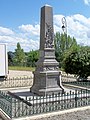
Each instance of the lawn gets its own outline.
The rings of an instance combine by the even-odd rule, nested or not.
[[[35,67],[29,67],[17,66],[9,66],[9,70],[14,70],[27,71],[35,71]]]

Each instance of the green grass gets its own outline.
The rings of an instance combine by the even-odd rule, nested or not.
[[[9,70],[14,70],[27,71],[35,71],[35,67],[29,67],[17,66],[9,66]]]

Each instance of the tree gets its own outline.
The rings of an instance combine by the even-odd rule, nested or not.
[[[15,65],[19,66],[23,66],[25,61],[25,54],[23,48],[22,50],[19,42],[17,44],[17,48],[15,50],[15,54],[14,61]]]
[[[61,67],[61,63],[63,56],[62,58],[63,54],[64,48],[63,43],[61,47],[61,44],[62,40],[61,42],[61,36],[59,32],[57,32],[55,36],[54,42],[55,48],[55,53],[56,59],[59,63],[59,67]],[[62,46],[63,46],[63,47],[62,48]]]
[[[9,66],[13,66],[14,63],[13,62],[14,57],[14,55],[15,57],[14,52],[10,51],[8,53],[8,64]]]
[[[39,51],[38,50],[32,51],[34,50],[30,51],[28,54],[27,61],[27,66],[35,67],[36,65],[34,64],[38,61],[39,57]]]
[[[74,74],[78,76],[78,80],[82,79],[83,80],[87,80],[87,78],[90,74],[90,47],[80,47],[77,49],[75,49],[69,53],[68,54],[64,60],[64,64],[63,62],[64,66],[63,67],[66,73]]]
[[[62,64],[64,57],[66,51],[70,49],[74,46],[77,46],[77,43],[74,37],[72,39],[68,34],[68,36],[65,34],[61,34],[58,32],[56,32],[54,41],[55,49],[56,60],[59,62],[59,67],[61,68],[63,64]]]

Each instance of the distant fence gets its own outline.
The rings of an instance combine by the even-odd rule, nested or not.
[[[0,81],[0,89],[3,88],[10,88],[21,87],[25,87],[29,86],[29,87],[33,85],[33,77],[26,76],[28,77],[24,76],[26,77],[17,77],[9,78],[3,81]],[[82,82],[80,82],[76,80],[76,77],[68,75],[61,75],[61,80],[62,84],[68,84],[73,85],[80,86],[88,88],[90,88],[90,80],[85,82],[80,81]]]
[[[66,82],[63,82],[64,86],[65,84],[70,85],[71,85],[79,87],[83,87],[89,89],[90,89],[90,81],[82,82],[84,81],[74,81],[68,82],[70,81]]]
[[[90,89],[90,78],[85,81],[80,80],[82,81],[77,81],[76,77],[72,76],[68,76],[62,75],[62,83],[63,85],[67,84],[68,86],[71,85],[79,87],[84,87],[88,89]]]
[[[0,88],[8,88],[19,87],[23,87],[32,86],[33,84],[33,77],[27,77],[29,76],[25,77],[17,77],[9,78],[3,81],[0,81]],[[72,81],[76,81],[76,78],[72,76],[70,76],[62,75],[62,82],[64,82],[68,81],[68,82]]]
[[[74,91],[71,91],[67,93],[61,94],[63,93],[53,93],[49,95],[43,96],[28,96],[30,97],[24,96],[24,98],[20,98],[15,95],[9,93],[5,93],[1,91],[0,92],[0,108],[11,118],[16,118],[25,116],[29,116],[39,114],[51,112],[56,111],[64,110],[74,108],[85,106],[86,106],[90,105],[90,91],[88,90],[83,90],[77,91],[78,90]]]
[[[70,75],[64,74],[65,75],[61,75],[61,82],[68,82],[77,81],[76,77],[74,75]]]
[[[33,82],[33,78],[31,77],[12,77],[14,78],[9,78],[3,81],[0,81],[0,88],[7,88],[20,87],[32,86]]]

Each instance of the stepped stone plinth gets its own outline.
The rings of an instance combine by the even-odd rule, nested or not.
[[[59,63],[56,61],[55,56],[54,40],[53,23],[53,10],[51,6],[46,5],[41,8],[41,16],[40,33],[40,57],[37,63],[36,64],[36,69],[34,73],[34,80],[33,85],[31,89],[31,92],[39,95],[44,95],[54,92],[64,92],[64,88],[61,83],[61,72],[59,70]]]

